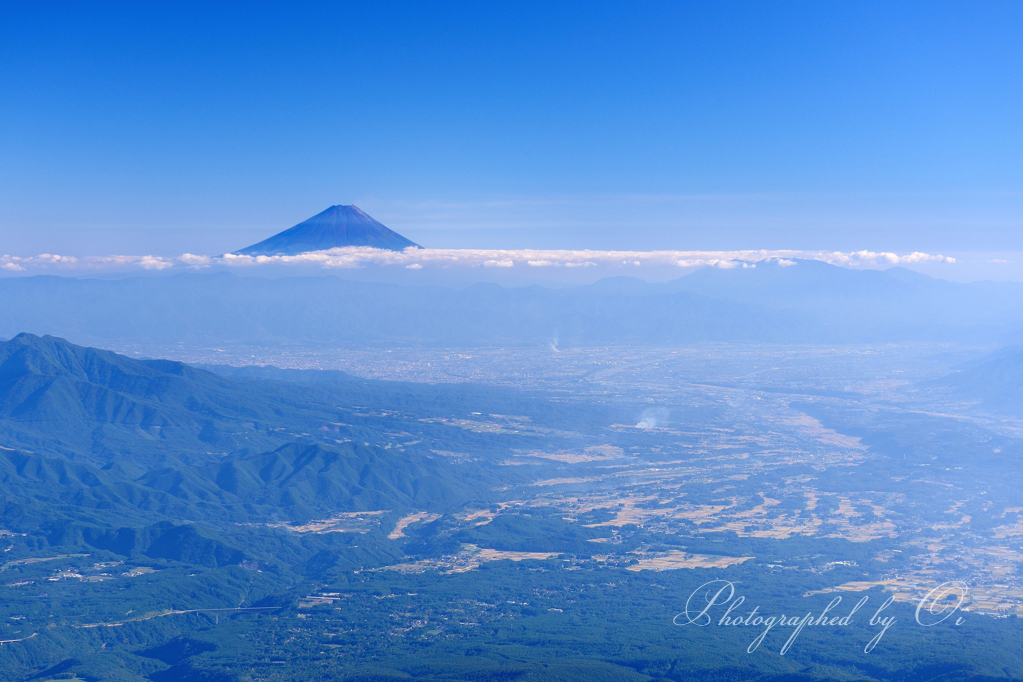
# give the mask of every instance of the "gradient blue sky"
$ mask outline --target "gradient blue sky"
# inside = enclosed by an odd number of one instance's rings
[[[1023,4],[1017,2],[515,2],[500,3],[3,3],[0,15],[0,253],[216,253],[250,244],[336,203],[354,203],[421,244],[440,247],[743,248],[844,249],[1023,252]]]

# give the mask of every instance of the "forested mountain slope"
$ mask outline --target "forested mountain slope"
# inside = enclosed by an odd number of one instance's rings
[[[576,408],[552,406],[514,391],[480,388],[455,389],[360,380],[337,372],[312,383],[223,376],[172,361],[131,359],[111,352],[77,346],[55,337],[21,334],[0,346],[0,495],[7,510],[2,517],[15,525],[33,525],[61,519],[111,525],[131,518],[139,524],[168,520],[264,521],[268,519],[305,520],[319,515],[366,510],[447,509],[488,495],[493,486],[520,478],[515,471],[499,474],[484,454],[494,451],[494,435],[450,427],[434,415],[468,410],[481,405],[559,416]],[[504,436],[514,446],[558,439],[541,432]],[[477,451],[481,456],[457,462],[433,453],[440,448]],[[404,411],[366,410],[365,404],[394,407]],[[270,375],[289,374],[271,368]]]

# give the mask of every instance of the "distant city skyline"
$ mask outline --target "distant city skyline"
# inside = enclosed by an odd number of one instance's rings
[[[306,3],[300,6],[177,5],[174,9],[111,4],[7,7],[0,31],[0,155],[0,254],[220,254],[261,240],[334,204],[355,204],[411,240],[434,248],[742,250],[749,249],[920,251],[950,255],[976,254],[973,277],[1023,278],[1016,255],[1023,251],[1022,7],[1014,3],[868,3],[833,5],[786,3],[517,4],[513,6]]]

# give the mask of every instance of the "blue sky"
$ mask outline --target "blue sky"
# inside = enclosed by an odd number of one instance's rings
[[[652,2],[588,3],[5,3],[0,18],[0,251],[7,253],[218,253],[254,242],[337,203],[354,203],[425,246],[494,248],[839,249],[1023,252],[1023,4],[1004,2]]]

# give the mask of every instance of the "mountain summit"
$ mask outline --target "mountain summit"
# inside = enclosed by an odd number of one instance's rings
[[[336,205],[302,222],[265,240],[234,252],[239,255],[294,255],[306,252],[349,246],[365,246],[400,251],[408,247],[420,247],[418,245],[380,223],[354,205]]]

